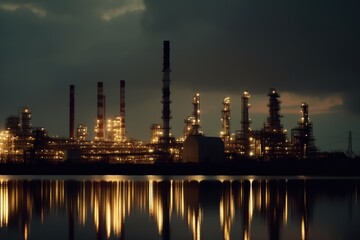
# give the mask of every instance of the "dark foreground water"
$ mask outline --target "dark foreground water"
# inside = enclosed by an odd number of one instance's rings
[[[25,177],[0,176],[0,239],[172,239],[360,239],[360,208],[359,179],[290,178],[218,177],[195,176],[191,177],[168,177],[164,178],[152,176],[132,177],[103,176],[53,177],[31,176]]]

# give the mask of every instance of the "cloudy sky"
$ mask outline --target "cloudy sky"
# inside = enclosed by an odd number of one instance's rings
[[[314,133],[320,150],[346,150],[349,130],[353,135],[353,149],[360,154],[360,95],[359,91],[360,67],[360,2],[356,0],[300,0],[226,0],[76,0],[51,1],[31,0],[0,1],[0,120],[11,114],[17,114],[19,106],[29,106],[33,113],[33,126],[45,127],[52,135],[68,136],[68,105],[69,85],[74,83],[76,94],[76,124],[83,123],[88,126],[92,136],[96,115],[96,83],[103,80],[107,104],[107,117],[112,117],[119,114],[119,80],[126,80],[126,118],[128,136],[139,139],[148,140],[150,135],[149,125],[161,121],[162,41],[171,40],[171,64],[172,134],[181,137],[184,119],[192,112],[192,96],[197,92],[201,93],[202,129],[206,135],[217,136],[221,127],[220,116],[223,97],[231,96],[232,132],[240,128],[240,105],[242,91],[250,91],[252,129],[260,129],[267,116],[267,93],[271,87],[281,93],[283,124],[289,130],[294,127],[300,116],[300,105],[302,101],[308,102],[311,119],[314,125]]]

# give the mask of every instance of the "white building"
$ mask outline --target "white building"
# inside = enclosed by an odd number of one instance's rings
[[[211,163],[220,162],[224,160],[224,144],[221,138],[217,137],[207,137],[199,135],[190,135],[185,139],[183,147],[184,147],[183,152],[183,162],[196,162],[200,163],[207,162]]]

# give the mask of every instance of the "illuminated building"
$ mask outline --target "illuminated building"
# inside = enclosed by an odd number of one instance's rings
[[[159,143],[160,138],[163,136],[163,129],[161,125],[162,124],[152,124],[151,127],[151,133],[150,142],[153,143]]]
[[[3,161],[7,159],[9,155],[10,154],[11,154],[14,148],[14,144],[12,134],[7,130],[3,131],[0,131],[0,161]]]
[[[77,139],[81,141],[85,141],[88,134],[88,131],[87,126],[83,125],[84,124],[79,124],[77,128],[77,136],[76,134]]]
[[[124,135],[122,133],[123,128],[121,126],[121,122],[122,120],[120,116],[119,116],[112,119],[109,119],[107,123],[107,139],[111,141],[117,142],[121,142],[123,138]]]

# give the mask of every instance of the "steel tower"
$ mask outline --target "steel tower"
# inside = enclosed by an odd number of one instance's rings
[[[241,119],[241,152],[242,152],[247,156],[249,156],[250,152],[250,139],[249,141],[250,135],[250,124],[249,111],[250,105],[249,103],[250,95],[249,93],[245,91],[242,96],[241,110],[242,114]]]
[[[222,114],[221,123],[222,121],[222,129],[220,133],[220,136],[224,142],[225,146],[229,143],[230,139],[230,134],[231,136],[230,129],[230,99],[229,97],[225,97],[223,101],[223,108],[221,112]]]
[[[262,153],[267,156],[271,158],[278,158],[284,156],[286,153],[286,130],[284,130],[280,120],[283,117],[280,113],[280,105],[281,101],[279,100],[280,96],[277,92],[275,88],[271,88],[268,94],[269,98],[269,104],[267,105],[269,109],[269,117],[268,117],[261,134],[262,136],[261,142]]]
[[[198,93],[196,93],[193,98],[193,116],[192,131],[192,135],[198,135],[201,133],[199,132],[200,126],[200,94]]]
[[[296,128],[292,129],[291,133],[293,146],[293,151],[296,157],[301,158],[308,158],[311,154],[315,152],[316,150],[315,143],[314,145],[315,140],[313,136],[313,126],[311,122],[310,121],[308,110],[309,105],[305,102],[301,102],[301,118],[298,122],[298,124]]]
[[[162,112],[163,126],[163,136],[161,140],[163,146],[162,147],[164,152],[169,152],[170,136],[170,128],[171,130],[170,123],[171,116],[170,105],[171,101],[170,100],[170,71],[171,73],[170,64],[170,41],[164,41],[163,44],[163,77],[162,81],[163,85],[162,90],[162,103],[163,107]]]

